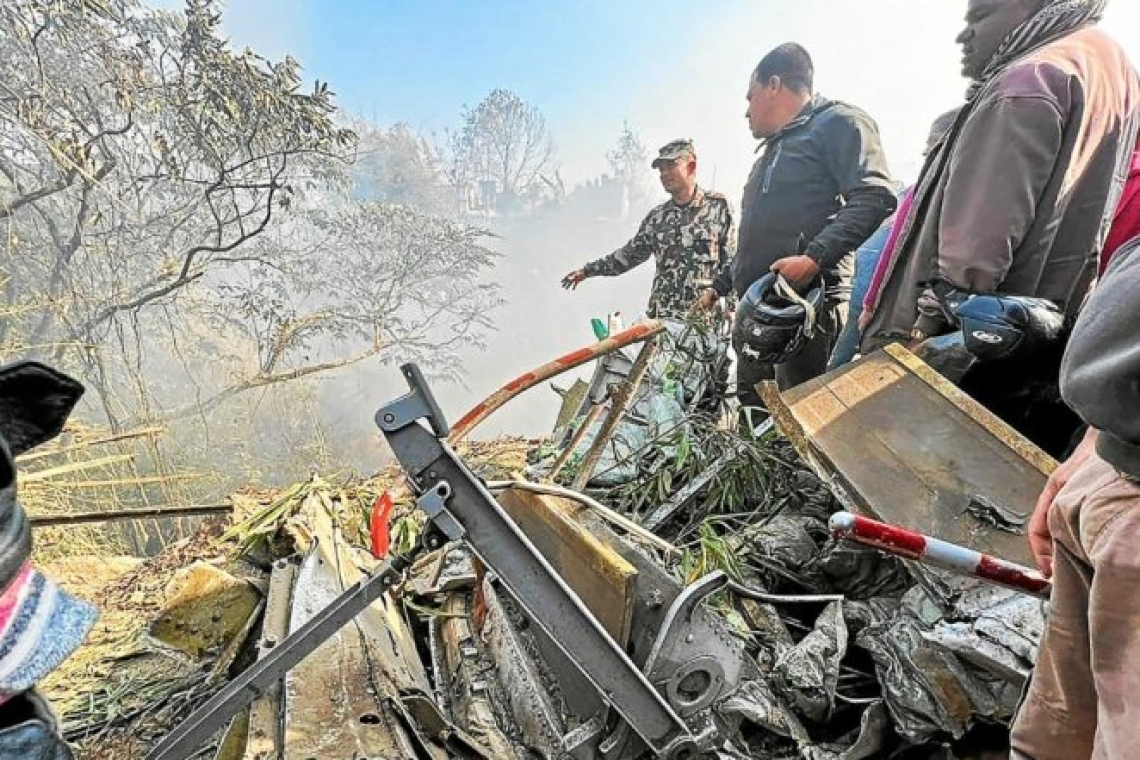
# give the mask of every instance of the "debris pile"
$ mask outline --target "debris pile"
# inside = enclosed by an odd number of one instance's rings
[[[391,468],[372,479],[333,483],[317,477],[285,489],[240,492],[233,495],[234,518],[217,517],[206,519],[192,536],[173,542],[152,559],[89,553],[85,543],[72,555],[57,543],[49,543],[44,570],[69,590],[98,604],[102,615],[84,646],[43,684],[62,720],[65,737],[75,745],[78,758],[142,758],[151,746],[231,676],[248,665],[261,632],[271,574],[278,560],[297,553],[296,536],[312,536],[311,523],[328,513],[338,527],[337,542],[353,546],[368,546],[368,515],[377,496],[396,483],[401,473]],[[505,438],[492,442],[472,441],[461,448],[468,461],[488,478],[502,478],[521,469],[536,442],[520,438]],[[414,544],[423,518],[405,504],[398,504],[390,528],[394,549]],[[250,616],[235,615],[231,604],[235,588],[257,594],[258,603]],[[224,639],[200,647],[204,636]],[[186,583],[196,577],[211,581]]]
[[[981,758],[1005,748],[1005,730],[1035,654],[1045,612],[1040,600],[911,567],[901,560],[832,540],[826,520],[842,507],[823,480],[768,423],[730,430],[715,401],[724,338],[683,325],[671,325],[652,347],[602,359],[590,385],[566,392],[559,425],[549,440],[462,444],[459,453],[610,635],[681,710],[689,726],[704,726],[717,743],[700,748],[710,757],[839,760],[886,757]],[[476,757],[589,757],[600,736],[614,758],[646,755],[640,741],[590,717],[603,714],[604,700],[543,626],[535,625],[506,584],[459,542],[417,558],[398,596],[383,598],[330,639],[230,726],[201,757],[339,756]],[[277,493],[236,495],[234,522],[208,521],[198,533],[90,594],[105,612],[101,626],[87,647],[46,685],[83,757],[136,757],[234,675],[260,658],[378,564],[368,548],[373,504],[385,490],[397,493],[401,473],[394,469],[370,481],[333,484],[316,478]],[[393,553],[415,546],[425,519],[405,498],[387,520]],[[668,611],[691,603],[680,624]]]

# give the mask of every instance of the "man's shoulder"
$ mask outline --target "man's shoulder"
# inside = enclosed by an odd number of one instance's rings
[[[1127,53],[1117,40],[1098,26],[1090,26],[1061,37],[1043,46],[1012,66],[1051,64],[1061,66],[1093,66],[1114,65],[1128,62]]]
[[[1116,40],[1099,28],[1090,27],[1065,36],[1044,46],[1011,65],[997,76],[989,90],[992,98],[1045,98],[1064,101],[1070,97],[1074,87],[1080,88],[1091,79],[1115,81],[1135,80],[1135,73],[1124,50]]]
[[[875,123],[871,116],[863,109],[856,105],[841,100],[833,100],[828,102],[827,106],[817,113],[813,121],[815,128],[821,130],[858,128],[864,125]]]
[[[731,203],[725,195],[718,191],[704,191],[704,198],[703,202],[707,209],[704,215],[712,221],[714,220],[721,221],[727,221],[731,222],[734,216],[734,211]]]
[[[673,205],[671,200],[668,200],[656,205],[649,210],[644,218],[644,222],[648,224],[661,219],[665,216],[665,212]]]

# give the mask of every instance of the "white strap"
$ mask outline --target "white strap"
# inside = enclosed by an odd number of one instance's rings
[[[781,274],[777,274],[776,289],[781,296],[799,305],[804,308],[806,314],[805,329],[805,336],[810,339],[814,334],[817,316],[814,306],[797,292],[786,280]]]

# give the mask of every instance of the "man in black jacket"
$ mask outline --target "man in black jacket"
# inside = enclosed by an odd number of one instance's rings
[[[701,296],[700,305],[708,306],[734,289],[739,297],[770,270],[778,271],[801,292],[822,282],[828,290],[827,307],[817,318],[817,331],[797,355],[774,368],[738,355],[737,390],[742,406],[760,406],[755,386],[760,380],[776,379],[782,388],[792,387],[823,373],[846,314],[855,251],[897,207],[896,195],[875,123],[860,109],[813,94],[814,67],[804,47],[791,42],[774,49],[760,61],[749,82],[747,117],[753,136],[762,141],[763,153],[755,163],[744,191],[737,251],[730,273],[725,273]]]

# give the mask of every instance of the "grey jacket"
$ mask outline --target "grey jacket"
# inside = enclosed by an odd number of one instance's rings
[[[816,96],[793,121],[766,143],[744,189],[736,255],[731,270],[714,282],[714,288],[723,296],[732,288],[742,297],[750,285],[765,275],[776,260],[803,252],[815,259],[832,291],[849,292],[853,253],[897,207],[896,195],[876,125],[865,112],[850,105]]]
[[[1030,53],[987,84],[939,148],[932,153],[919,180],[912,209],[906,220],[862,348],[867,351],[906,337],[916,328],[931,336],[949,330],[936,303],[922,298],[934,284],[971,293],[1003,293],[1047,298],[1075,315],[1094,275],[1097,257],[1123,184],[1136,133],[1140,89],[1135,72],[1119,45],[1097,28],[1085,28]]]
[[[1116,253],[1112,264],[1083,310],[1073,330],[1061,371],[1061,389],[1066,402],[1090,425],[1099,430],[1098,451],[1100,456],[1119,470],[1140,480],[1140,238],[1136,238]]]

